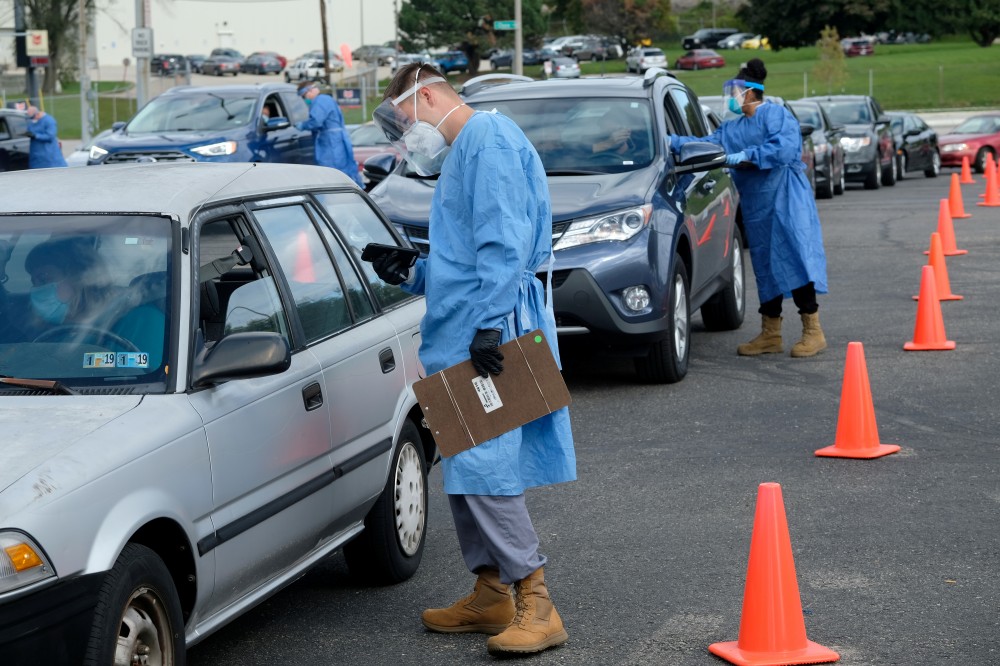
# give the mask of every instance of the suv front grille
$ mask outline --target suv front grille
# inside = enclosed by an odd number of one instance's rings
[[[121,151],[110,153],[105,161],[105,164],[118,163],[137,162],[146,158],[152,161],[159,162],[194,162],[198,160],[187,154],[179,151]]]

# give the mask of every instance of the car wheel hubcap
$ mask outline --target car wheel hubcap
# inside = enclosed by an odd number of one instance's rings
[[[932,158],[932,168],[934,173],[937,174],[940,172],[941,163],[941,159],[939,154],[935,152]]]
[[[683,277],[679,275],[675,277],[673,292],[674,294],[674,340],[677,358],[682,360],[686,354],[686,349],[688,342],[688,330],[687,321],[688,317],[686,293]]]
[[[416,553],[422,540],[425,525],[424,488],[424,480],[418,452],[412,442],[403,442],[395,472],[395,514],[397,534],[401,548],[408,556]]]
[[[742,268],[743,263],[741,246],[738,240],[734,240],[733,249],[733,258],[732,262],[733,272],[733,286],[736,303],[742,307],[744,296],[743,271]]]
[[[155,592],[148,588],[142,587],[134,592],[126,607],[121,620],[114,657],[114,666],[161,666],[174,663],[172,648],[173,642],[168,634],[170,624],[165,607]]]

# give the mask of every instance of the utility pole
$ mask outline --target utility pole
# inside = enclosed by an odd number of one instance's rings
[[[14,0],[15,38],[17,46],[18,66],[24,66],[26,71],[26,92],[31,105],[39,106],[39,91],[36,71],[25,51],[26,47],[26,34],[27,27],[23,0]]]
[[[91,140],[90,109],[89,101],[90,87],[87,51],[88,41],[86,0],[78,0],[79,26],[79,59],[80,81],[81,139],[85,145]]]
[[[514,9],[515,31],[515,49],[513,61],[513,73],[519,75],[523,75],[523,39],[522,16],[522,4],[521,0],[515,0]]]
[[[329,52],[326,13],[326,0],[319,0],[322,32],[323,55],[324,69],[324,77],[327,84],[331,85],[331,73],[329,59]]]

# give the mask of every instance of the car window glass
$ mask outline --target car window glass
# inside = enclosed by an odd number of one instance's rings
[[[412,297],[397,286],[387,284],[380,280],[369,262],[361,261],[361,251],[370,242],[391,245],[399,244],[396,239],[383,222],[359,194],[350,192],[316,194],[316,198],[325,209],[347,244],[356,261],[363,269],[368,283],[380,306],[385,307]]]
[[[332,255],[346,289],[347,295],[356,320],[366,319],[374,315],[374,307],[367,293],[364,288],[362,280],[343,247],[330,228],[324,224],[320,224],[320,231]],[[407,294],[395,286],[395,291],[402,294],[401,298],[407,298]],[[367,261],[361,263],[365,266],[370,266]]]
[[[245,125],[250,122],[258,97],[256,93],[211,92],[205,93],[178,95],[162,95],[153,99],[137,113],[126,129],[131,133],[150,133],[168,131],[215,131]]]
[[[818,128],[822,126],[822,122],[818,110],[814,107],[806,105],[793,105],[794,114],[797,116],[801,123],[809,124]]]
[[[701,112],[699,104],[691,97],[687,90],[675,87],[669,89],[669,94],[682,116],[689,130],[686,134],[700,137],[708,134],[704,125],[703,115]]]
[[[512,119],[522,129],[537,151],[548,173],[574,171],[617,173],[640,169],[652,163],[655,152],[655,133],[653,115],[646,99],[602,97],[587,98],[565,97],[556,99],[530,100],[507,100],[472,105],[483,110],[496,110]]]
[[[847,102],[824,102],[823,106],[831,120],[836,124],[858,124],[871,123],[872,119],[867,105],[862,101],[851,101]]]
[[[146,390],[164,390],[167,376],[170,335],[170,284],[172,233],[170,220],[161,217],[132,215],[0,216],[0,374],[24,378],[57,379],[71,386],[104,387],[147,384]]]
[[[285,110],[290,121],[293,125],[308,119],[309,113],[308,107],[302,99],[297,94],[282,92],[281,97],[284,102]]]
[[[307,341],[314,342],[346,328],[353,324],[340,280],[321,239],[304,207],[299,204],[258,210],[254,214],[275,254],[290,289]]]
[[[7,126],[6,120],[4,118],[0,118],[0,140],[7,140],[11,138],[10,132]]]

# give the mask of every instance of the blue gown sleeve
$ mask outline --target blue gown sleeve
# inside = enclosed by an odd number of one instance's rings
[[[34,134],[34,140],[41,142],[51,142],[56,140],[56,124],[54,120],[51,116],[46,115],[42,118],[32,123],[29,128]]]
[[[411,294],[422,295],[425,293],[426,278],[426,265],[427,259],[422,257],[418,259],[415,265],[410,268],[412,280],[409,282],[405,282],[400,285],[401,289]]]
[[[309,117],[308,119],[298,124],[297,128],[300,130],[314,130],[323,129],[328,117],[334,109],[328,105],[323,98],[317,97],[313,104],[310,106]]]
[[[722,126],[710,135],[704,137],[686,136],[673,134],[669,134],[671,150],[676,153],[684,144],[694,141],[701,142],[709,142],[720,146],[724,146],[722,139]]]
[[[479,294],[471,311],[470,321],[477,329],[500,328],[502,323],[514,310],[517,301],[521,279],[529,257],[532,232],[532,224],[527,215],[528,183],[519,153],[514,149],[489,146],[480,150],[475,159],[470,161],[465,176],[465,191],[471,193],[471,200],[466,203],[472,214],[473,238],[476,250],[476,274],[479,279]]]
[[[802,151],[800,126],[787,110],[781,108],[779,113],[767,113],[763,119],[766,139],[763,144],[756,146],[747,146],[742,148],[746,153],[750,161],[762,169],[769,169],[793,164],[801,159]]]

